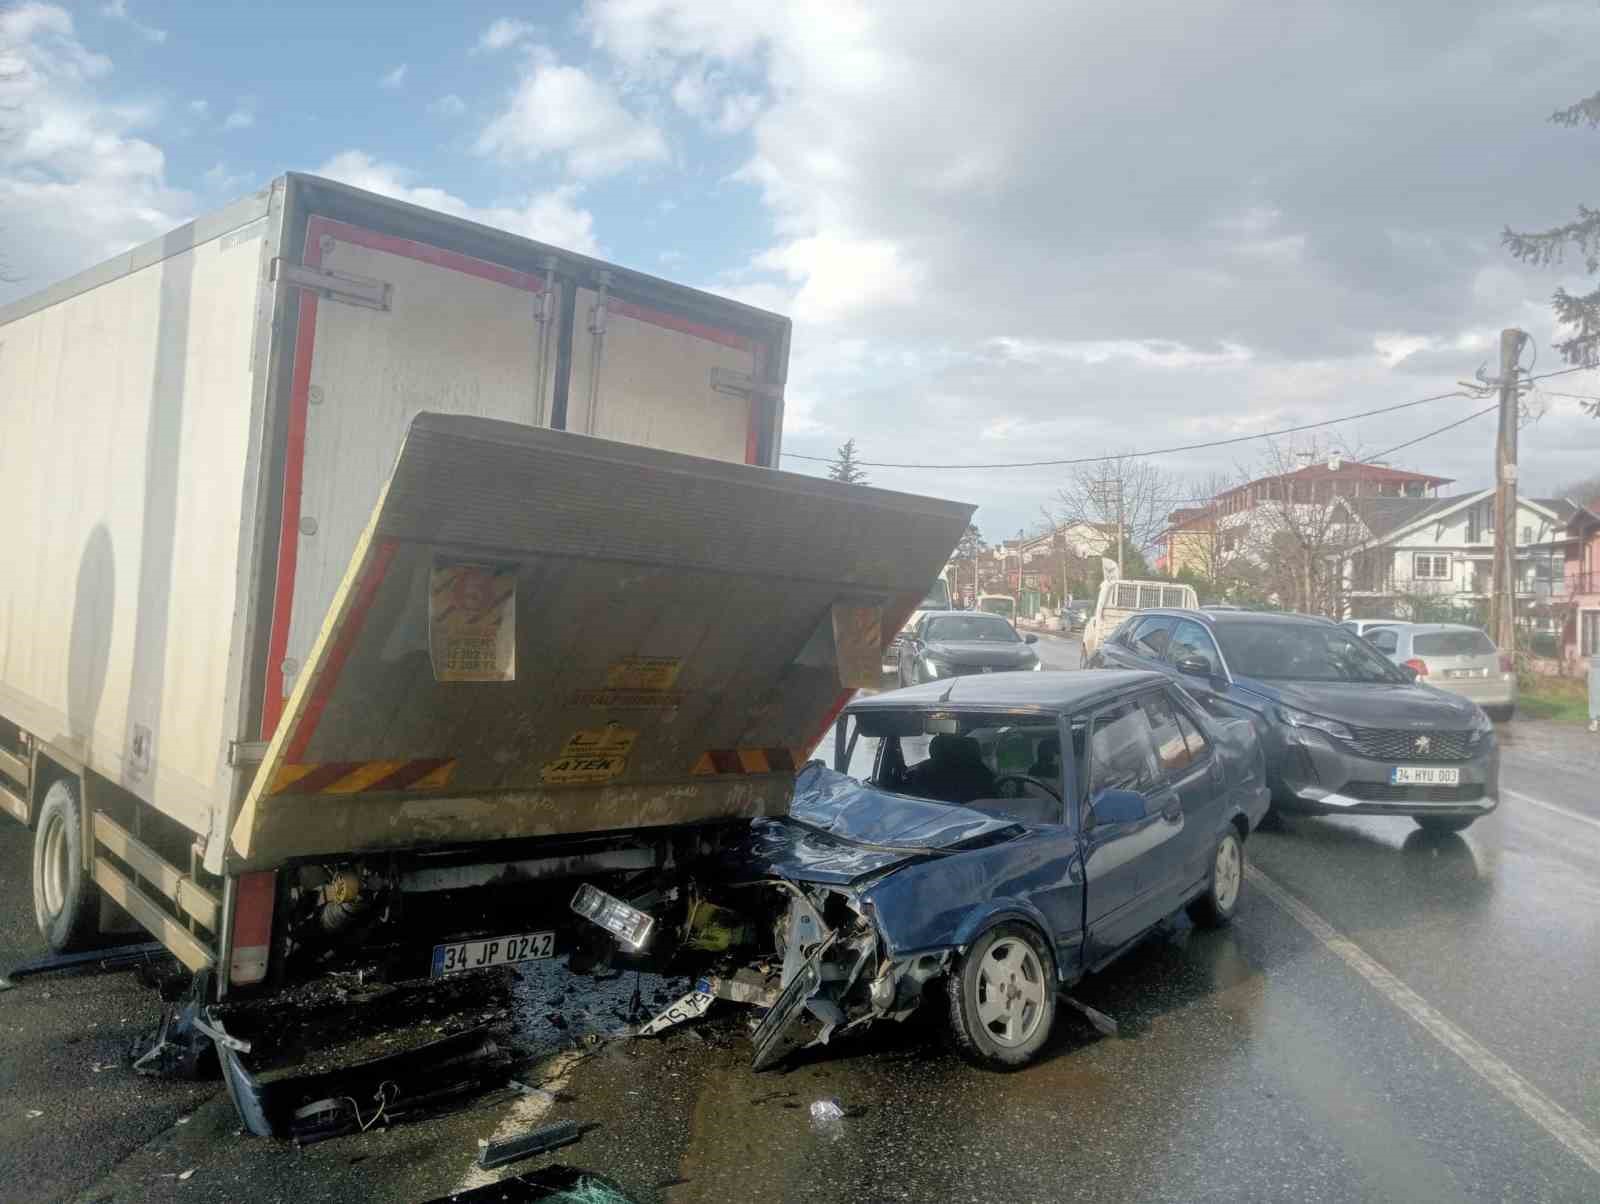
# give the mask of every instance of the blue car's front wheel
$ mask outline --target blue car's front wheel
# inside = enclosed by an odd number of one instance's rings
[[[1053,962],[1044,939],[1032,926],[1010,921],[996,926],[977,939],[951,973],[947,984],[952,1038],[958,1051],[972,1063],[994,1069],[1015,1069],[1033,1061],[1048,1040],[1055,1016],[1056,986]]]

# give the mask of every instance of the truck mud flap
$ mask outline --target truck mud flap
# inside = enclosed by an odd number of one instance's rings
[[[480,418],[423,414],[415,419],[310,655],[292,678],[295,685],[229,836],[207,847],[207,868],[240,871],[326,854],[749,819],[786,813],[795,771],[853,688],[881,685],[881,650],[921,599],[968,524],[973,507]]]

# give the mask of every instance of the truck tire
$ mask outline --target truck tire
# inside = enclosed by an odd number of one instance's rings
[[[1003,922],[979,937],[947,978],[951,1038],[961,1057],[981,1067],[1000,1070],[1018,1069],[1035,1059],[1050,1037],[1056,1009],[1056,981],[1053,960],[1045,940],[1028,924]]]
[[[35,831],[32,880],[37,927],[53,951],[60,953],[79,951],[92,946],[98,937],[99,903],[97,887],[83,867],[81,809],[78,785],[69,779],[55,779],[46,792]]]

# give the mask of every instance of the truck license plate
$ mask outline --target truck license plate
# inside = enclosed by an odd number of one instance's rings
[[[466,971],[539,959],[551,958],[554,954],[554,933],[548,931],[437,945],[433,950],[430,977],[435,978]]]
[[[1390,784],[1398,785],[1459,786],[1460,769],[1452,767],[1396,767],[1391,770]]]

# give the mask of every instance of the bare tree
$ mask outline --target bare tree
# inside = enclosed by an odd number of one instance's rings
[[[1224,544],[1237,548],[1259,568],[1263,583],[1280,604],[1305,613],[1342,617],[1342,577],[1345,558],[1361,541],[1364,530],[1351,499],[1339,493],[1331,476],[1319,479],[1294,475],[1303,467],[1291,446],[1271,441],[1253,478],[1258,484],[1253,506],[1220,518]]]
[[[1054,503],[1058,519],[1068,525],[1079,522],[1091,524],[1107,532],[1107,555],[1120,561],[1125,547],[1142,553],[1153,545],[1168,525],[1168,515],[1181,492],[1175,480],[1147,459],[1124,454],[1097,464],[1076,466],[1058,492]],[[1121,544],[1116,539],[1120,530]]]

